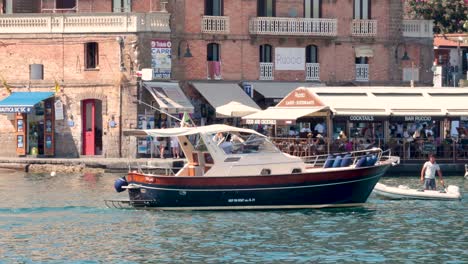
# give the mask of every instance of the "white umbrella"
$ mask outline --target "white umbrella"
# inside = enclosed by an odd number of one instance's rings
[[[260,109],[253,107],[245,105],[236,101],[232,101],[224,105],[217,107],[216,108],[216,113],[221,116],[224,117],[242,117],[260,111]]]

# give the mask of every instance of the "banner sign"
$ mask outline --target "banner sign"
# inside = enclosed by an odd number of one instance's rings
[[[55,103],[55,120],[62,120],[64,119],[64,115],[63,104],[60,100],[57,100]]]
[[[171,57],[172,59],[171,52],[172,42],[169,40],[151,40],[151,60],[153,72],[153,79],[171,79]]]
[[[8,106],[4,106],[0,107],[0,113],[31,113],[32,111],[32,107],[26,107]]]
[[[296,70],[305,71],[305,48],[275,48],[275,70]]]

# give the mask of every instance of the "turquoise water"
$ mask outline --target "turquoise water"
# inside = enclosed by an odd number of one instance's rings
[[[468,223],[467,194],[462,201],[389,201],[372,195],[365,206],[360,208],[315,210],[215,212],[167,212],[109,209],[103,203],[103,199],[126,198],[126,194],[116,194],[113,189],[113,182],[120,174],[92,175],[65,175],[49,176],[0,171],[0,263],[237,263],[398,263],[468,263]],[[418,188],[417,177],[385,177],[382,182],[393,185],[406,184]],[[458,185],[464,190],[468,190],[468,181],[459,176],[446,178],[446,183]]]

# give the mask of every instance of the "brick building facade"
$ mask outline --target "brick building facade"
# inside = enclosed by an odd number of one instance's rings
[[[13,93],[22,92],[53,92],[57,83],[61,89],[53,98],[63,103],[64,120],[55,120],[55,157],[76,157],[82,155],[101,155],[107,157],[115,157],[133,155],[135,150],[127,146],[122,135],[122,130],[136,127],[138,79],[134,76],[140,68],[151,68],[151,55],[149,51],[152,39],[170,39],[170,15],[160,0],[120,1],[105,0],[99,1],[87,0],[65,1],[44,0],[40,1],[21,0],[15,1],[0,1],[3,15],[0,15],[0,74]],[[17,125],[11,115],[0,115],[0,143],[4,147],[1,156],[15,156],[16,135]],[[39,67],[43,72],[42,78],[30,78],[32,64]],[[44,125],[42,121],[33,124],[29,122],[25,125],[32,135],[32,127],[44,130]],[[0,86],[0,100],[9,97],[9,91]],[[91,138],[84,142],[88,132],[92,132]],[[31,154],[31,144],[25,154]]]
[[[413,69],[419,72],[417,83],[428,84],[432,82],[431,62],[430,52],[432,48],[432,23],[428,21],[403,20],[403,1],[377,0],[351,0],[347,1],[315,0],[244,0],[224,1],[220,0],[198,1],[177,1],[172,12],[177,14],[173,32],[174,42],[181,41],[182,50],[188,44],[194,57],[189,58],[178,58],[175,64],[175,78],[182,80],[206,80],[210,73],[212,60],[219,62],[219,75],[212,79],[231,81],[252,81],[259,80],[304,82],[309,81],[318,82],[328,85],[405,85],[410,80],[405,79],[403,69],[411,67],[411,61],[401,61],[405,50],[413,63]],[[280,47],[301,48],[305,54],[306,65],[300,70],[280,70],[275,66]]]

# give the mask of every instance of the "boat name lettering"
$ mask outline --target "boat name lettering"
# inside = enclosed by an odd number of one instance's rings
[[[253,125],[260,125],[258,124],[265,125],[276,125],[276,120],[254,120],[248,119],[247,121],[246,119],[246,124]]]
[[[237,199],[228,199],[228,202],[231,203],[237,203],[235,202],[239,203],[254,202],[255,202],[255,198],[241,198]]]
[[[430,121],[433,119],[429,116],[405,116],[405,121]]]
[[[349,117],[349,120],[352,121],[374,121],[374,116],[370,116],[362,115],[364,116],[358,115],[353,115]]]

